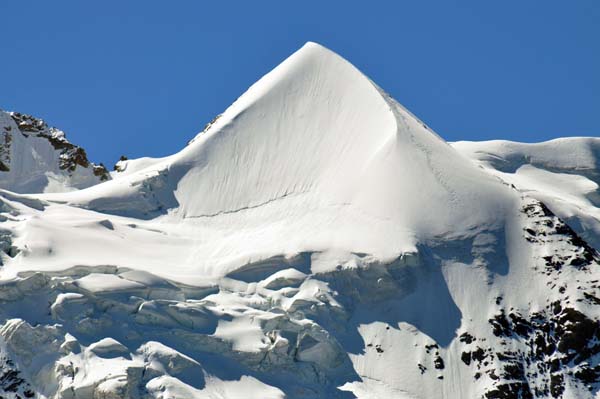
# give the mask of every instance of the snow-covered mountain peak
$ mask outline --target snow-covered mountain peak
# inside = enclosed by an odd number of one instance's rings
[[[431,236],[445,233],[449,225],[475,226],[492,217],[484,209],[502,209],[507,196],[503,187],[483,174],[346,60],[320,45],[308,43],[256,83],[213,124],[210,129],[179,154],[169,168],[171,173],[181,175],[175,194],[179,205],[177,213],[186,218],[207,217],[260,207],[287,214],[329,209],[329,215],[354,214],[390,222],[412,234]],[[482,182],[476,191],[470,183],[475,179]],[[277,211],[274,202],[286,203]],[[333,226],[339,222],[334,215]]]
[[[308,43],[253,85],[200,135],[178,154],[152,162],[110,183],[61,198],[70,203],[100,211],[121,214],[133,204],[151,218],[168,212],[170,217],[193,224],[212,225],[218,230],[226,226],[243,235],[249,251],[239,249],[239,238],[232,237],[218,246],[213,246],[209,235],[204,243],[219,263],[235,254],[236,263],[281,253],[295,253],[336,249],[337,253],[363,252],[390,260],[407,251],[413,251],[417,243],[450,234],[455,236],[470,235],[476,230],[496,228],[504,223],[504,212],[515,199],[512,191],[473,165],[342,57],[316,44]],[[280,238],[283,234],[291,238],[283,247]],[[349,234],[339,234],[340,226],[345,226]]]
[[[366,162],[388,141],[392,140],[397,131],[395,118],[388,104],[372,83],[349,63],[334,53],[318,45],[309,43],[295,53],[252,86],[200,137],[181,153],[181,157],[175,164],[191,165],[178,189],[182,213],[188,217],[230,212],[286,197],[300,195],[321,187],[323,197],[349,183],[349,179],[358,175]],[[204,200],[189,203],[185,186],[191,178],[194,192],[213,192],[210,196],[203,195]],[[196,177],[199,170],[203,171],[201,179]]]

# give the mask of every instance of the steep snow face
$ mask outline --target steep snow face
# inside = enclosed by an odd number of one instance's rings
[[[330,208],[336,212],[348,211],[376,219],[386,218],[414,233],[429,236],[446,232],[458,223],[469,227],[490,221],[489,207],[495,205],[502,206],[503,191],[466,162],[447,144],[385,94],[359,71],[342,58],[317,44],[309,43],[256,83],[216,121],[207,133],[198,137],[170,166],[170,172],[181,176],[175,194],[179,205],[178,212],[182,217],[197,218],[230,213],[289,199],[284,208],[297,208],[301,212],[316,208]],[[471,183],[476,180],[485,184],[480,190],[473,190]],[[438,213],[439,203],[449,207]]]
[[[67,141],[63,132],[55,128],[49,127],[44,121],[19,113],[10,113],[0,110],[0,188],[20,193],[64,192],[88,187],[109,179],[110,175],[102,165],[96,165],[88,161],[85,151]]]
[[[308,44],[250,88],[242,97],[219,118],[207,133],[198,137],[173,164],[173,169],[182,171],[183,176],[177,187],[176,196],[180,205],[179,211],[183,217],[199,217],[235,212],[291,197],[304,197],[300,200],[308,207],[315,206],[313,193],[318,191],[322,205],[334,207],[344,203],[357,191],[356,186],[363,175],[368,173],[374,158],[385,156],[387,144],[393,141],[397,131],[396,119],[388,104],[368,79],[341,58],[316,44]]]
[[[502,228],[506,212],[517,198],[510,189],[474,166],[344,59],[317,44],[308,43],[255,84],[180,153],[158,160],[130,163],[134,170],[111,182],[72,195],[46,196],[47,200],[64,202],[101,212],[149,219],[162,215],[162,229],[195,230],[193,250],[168,269],[172,279],[176,273],[220,277],[246,263],[284,254],[291,256],[305,252],[319,252],[325,260],[321,265],[354,263],[356,251],[390,261],[407,252],[415,251],[417,244],[444,236],[468,236],[479,230]],[[124,264],[114,253],[106,253],[96,259],[104,264]],[[138,258],[131,267],[148,267],[159,259],[153,254],[151,259]],[[85,265],[85,259],[79,258],[73,262]],[[46,261],[42,259],[35,267],[42,267]]]
[[[585,138],[563,138],[541,143],[529,144],[504,141],[472,142],[457,142],[452,144],[457,150],[472,159],[491,173],[506,182],[515,186],[521,191],[542,201],[555,213],[565,221],[594,247],[600,250],[600,138]]]

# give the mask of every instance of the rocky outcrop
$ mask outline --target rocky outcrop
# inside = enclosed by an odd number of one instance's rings
[[[45,121],[26,114],[0,111],[0,187],[12,191],[24,193],[67,191],[84,188],[110,179],[110,175],[104,165],[90,162],[84,149],[69,142],[61,130],[48,126]]]

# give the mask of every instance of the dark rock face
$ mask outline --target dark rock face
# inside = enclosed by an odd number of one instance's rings
[[[0,137],[0,172],[8,172],[10,169],[10,160],[11,162],[10,152],[12,141],[12,134],[11,130],[12,130],[11,126],[4,126],[2,133],[4,138]]]
[[[559,271],[566,265],[575,267],[579,269],[583,269],[591,265],[600,263],[600,254],[586,242],[570,227],[556,216],[541,202],[537,202],[528,205],[523,208],[523,212],[533,220],[533,226],[525,229],[526,234],[525,239],[531,243],[540,244],[545,244],[554,241],[565,242],[569,244],[573,247],[573,251],[566,253],[557,253],[543,257],[547,267],[546,274],[551,273],[554,271]]]
[[[0,357],[0,398],[32,398],[36,395],[29,385],[21,375],[20,371],[15,366],[11,360],[5,357]]]
[[[542,397],[562,398],[568,385],[583,387],[591,392],[600,391],[600,321],[592,316],[591,308],[600,305],[598,279],[593,278],[599,271],[600,255],[540,202],[533,202],[523,208],[523,213],[527,215],[530,226],[524,228],[524,237],[531,245],[543,248],[562,248],[553,254],[539,257],[542,268],[534,267],[539,273],[541,281],[545,281],[553,298],[540,311],[520,310],[504,307],[500,297],[494,302],[498,309],[488,321],[491,332],[498,339],[494,345],[467,332],[460,335],[459,340],[465,347],[461,354],[462,363],[473,370],[475,381],[486,375],[493,384],[484,394],[484,399],[525,399]],[[566,285],[573,281],[578,284],[575,294]]]
[[[121,155],[118,162],[114,164],[113,169],[113,170],[117,172],[121,172],[125,170],[125,169],[121,163],[127,161],[128,159],[125,155]]]
[[[445,366],[443,359],[438,355],[435,359],[434,361],[434,365],[436,369],[441,370],[442,370],[446,367]]]
[[[519,385],[504,386],[504,388],[496,387],[500,392],[490,391],[494,395],[506,395],[504,396],[487,396],[491,398],[508,398],[531,397],[530,380],[539,381],[534,387],[536,397],[550,394],[553,398],[560,398],[565,388],[565,373],[572,379],[586,385],[600,382],[596,371],[600,366],[590,367],[588,361],[600,352],[600,322],[592,319],[574,308],[565,308],[557,301],[549,305],[544,311],[526,315],[510,312],[507,319],[502,312],[489,321],[495,333],[499,332],[504,343],[515,341],[524,342],[527,349],[514,352],[506,351],[497,351],[493,354],[502,366],[501,379],[506,380],[519,381]],[[495,328],[497,318],[506,321],[506,326],[500,331]]]
[[[498,385],[495,389],[486,393],[485,396],[486,399],[533,399],[534,397],[531,392],[528,384],[520,382],[515,382],[511,383],[507,383]]]

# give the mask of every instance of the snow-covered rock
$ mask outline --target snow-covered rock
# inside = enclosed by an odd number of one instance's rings
[[[14,112],[7,112],[0,110],[0,188],[20,193],[62,192],[85,188],[110,179],[110,175],[104,166],[91,163],[88,159],[85,150],[69,142],[62,131],[47,125],[44,121],[25,114]]]

